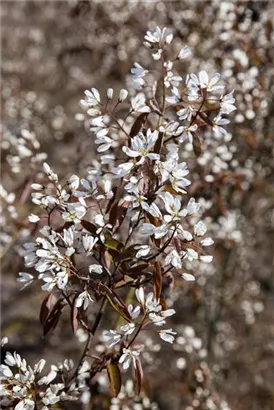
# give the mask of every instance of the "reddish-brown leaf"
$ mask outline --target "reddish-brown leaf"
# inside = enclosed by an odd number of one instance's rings
[[[110,289],[105,285],[104,284],[105,293],[106,291],[106,296],[108,300],[112,306],[127,322],[131,322],[131,317],[128,311],[127,307],[120,297],[113,291]]]
[[[141,129],[146,120],[148,113],[143,113],[138,116],[133,124],[129,135],[132,137],[136,136]]]
[[[65,303],[64,299],[59,299],[55,304],[51,311],[47,317],[44,323],[43,334],[45,337],[51,330],[55,330],[54,329],[58,323],[59,320],[62,312],[63,306],[64,308],[66,301]]]
[[[162,270],[160,262],[156,261],[155,262],[153,274],[154,290],[154,295],[157,300],[160,298],[162,289]]]
[[[43,326],[45,322],[54,303],[54,299],[56,302],[55,296],[51,293],[47,295],[46,296],[41,305],[39,316],[39,320]]]
[[[97,230],[96,226],[90,222],[86,220],[82,220],[81,223],[84,228],[85,229],[90,233],[95,236],[97,236],[96,232]]]
[[[138,357],[136,360],[135,375],[136,384],[135,385],[136,393],[138,396],[140,395],[143,381],[143,371],[141,362]]]
[[[73,301],[71,308],[71,324],[73,332],[76,333],[76,332],[78,328],[78,309],[76,305],[76,303],[78,295],[76,295]]]

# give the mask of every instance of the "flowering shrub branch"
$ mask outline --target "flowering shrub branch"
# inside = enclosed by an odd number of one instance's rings
[[[45,363],[43,358],[32,370],[18,354],[7,354],[5,364],[1,366],[3,385],[4,406],[17,409],[50,409],[57,403],[79,399],[84,404],[90,401],[90,382],[99,372],[107,371],[113,395],[117,396],[121,388],[122,372],[133,368],[136,394],[141,392],[143,375],[142,356],[144,349],[141,335],[147,331],[153,332],[166,343],[173,343],[176,332],[169,328],[168,319],[176,313],[165,296],[165,288],[171,275],[186,281],[195,281],[194,275],[184,271],[184,261],[211,263],[212,257],[206,250],[214,241],[206,235],[207,227],[199,217],[200,204],[187,193],[192,180],[187,165],[179,160],[185,141],[192,144],[194,152],[198,157],[202,150],[203,131],[206,126],[212,129],[212,138],[221,138],[226,132],[223,126],[230,123],[226,116],[235,110],[233,93],[223,94],[225,86],[219,85],[220,75],[216,73],[211,79],[205,71],[187,75],[185,79],[176,73],[176,63],[190,57],[191,53],[188,47],[183,47],[176,56],[169,56],[168,47],[173,39],[173,35],[157,27],[155,33],[147,31],[144,44],[152,53],[152,68],[145,68],[136,62],[131,71],[131,86],[129,90],[122,89],[117,96],[110,88],[103,97],[97,89],[86,90],[81,105],[90,119],[90,129],[95,138],[98,155],[97,167],[89,169],[84,179],[74,174],[64,183],[46,162],[43,167],[44,176],[32,185],[32,200],[39,210],[28,218],[37,227],[38,234],[34,242],[26,243],[24,256],[27,272],[20,272],[18,280],[25,287],[36,281],[40,281],[42,290],[47,293],[39,311],[44,337],[56,327],[65,310],[70,310],[72,331],[77,335],[81,331],[86,344],[77,365],[69,360],[58,366],[52,365],[49,374],[39,379]],[[111,306],[119,319],[115,329],[99,330],[102,319]],[[101,345],[99,357],[94,354],[95,335]],[[96,312],[91,319],[91,310]]]

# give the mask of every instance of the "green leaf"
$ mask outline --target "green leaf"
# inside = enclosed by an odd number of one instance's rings
[[[110,382],[112,394],[115,397],[117,397],[121,389],[121,383],[122,385],[121,379],[121,375],[119,367],[117,364],[110,363],[108,364],[107,365],[107,369],[108,377]]]

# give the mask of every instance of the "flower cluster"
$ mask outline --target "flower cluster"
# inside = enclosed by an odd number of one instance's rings
[[[191,177],[188,167],[181,154],[185,143],[190,143],[196,156],[202,148],[202,127],[210,128],[213,137],[222,138],[227,133],[222,126],[230,122],[226,116],[235,110],[233,94],[224,94],[224,85],[217,85],[221,75],[215,74],[211,79],[205,71],[184,76],[176,72],[176,63],[190,56],[190,50],[185,46],[173,57],[168,55],[168,46],[173,42],[173,35],[158,27],[154,33],[147,31],[144,45],[151,50],[156,69],[143,68],[137,61],[131,71],[132,86],[130,90],[122,89],[116,94],[110,87],[103,96],[95,87],[85,91],[85,98],[79,103],[87,113],[91,133],[95,135],[98,157],[96,166],[88,168],[85,175],[72,175],[64,182],[46,162],[37,181],[31,184],[33,203],[38,210],[27,218],[37,233],[35,240],[24,244],[24,256],[27,272],[20,272],[18,280],[25,287],[39,280],[42,290],[47,293],[41,307],[40,318],[45,336],[56,327],[65,308],[71,310],[71,325],[74,333],[87,343],[83,354],[71,377],[63,377],[67,382],[50,384],[62,370],[71,371],[67,364],[60,367],[53,366],[49,375],[38,380],[37,375],[42,371],[44,360],[32,369],[17,355],[8,355],[2,369],[6,385],[4,395],[16,405],[16,410],[34,408],[41,405],[43,409],[52,404],[70,399],[72,392],[82,393],[83,404],[89,401],[89,390],[84,380],[107,370],[113,394],[118,396],[121,386],[121,371],[126,371],[131,365],[134,372],[138,395],[142,390],[143,374],[142,354],[144,347],[143,338],[147,331],[156,333],[163,341],[173,344],[176,334],[169,326],[162,328],[175,313],[167,292],[171,277],[181,282],[195,281],[195,275],[184,271],[188,265],[199,266],[199,262],[210,263],[213,257],[206,250],[214,243],[210,236],[205,236],[208,228],[200,218],[200,203],[191,193]],[[119,317],[116,329],[107,329],[101,332],[102,348],[98,357],[90,354],[93,338],[100,324],[105,309],[113,309]],[[137,300],[137,306],[132,306],[133,290]],[[8,366],[15,366],[19,372],[15,375]],[[95,317],[90,321],[91,310]],[[50,386],[41,391],[43,385]]]

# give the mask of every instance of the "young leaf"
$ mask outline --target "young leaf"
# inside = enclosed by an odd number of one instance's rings
[[[143,379],[143,371],[141,362],[138,357],[136,360],[135,375],[136,381],[135,390],[136,388],[136,393],[139,397],[141,391]]]
[[[138,116],[133,124],[129,135],[132,137],[136,136],[141,129],[146,120],[148,113],[143,113]]]
[[[77,297],[78,296],[77,294],[74,298],[71,308],[71,324],[73,332],[76,333],[76,332],[78,328],[78,309],[76,305]]]
[[[41,305],[39,317],[39,320],[43,326],[50,312],[52,305],[53,307],[55,296],[51,293],[44,298],[44,299]]]
[[[43,334],[45,337],[49,332],[49,331],[54,329],[58,323],[59,320],[62,312],[62,310],[66,302],[65,303],[64,299],[59,299],[55,304],[53,308],[46,319],[44,323]]]
[[[160,262],[156,261],[155,262],[153,275],[154,289],[154,295],[157,300],[160,298],[162,289],[162,271]]]
[[[110,363],[108,364],[107,365],[107,370],[109,381],[110,381],[111,389],[113,397],[117,397],[120,391],[121,387],[121,375],[119,367],[117,364]]]
[[[119,297],[118,295],[111,290],[105,285],[104,287],[106,292],[106,296],[108,300],[112,306],[127,322],[131,322],[132,321],[126,305],[124,303]]]
[[[196,133],[193,133],[193,149],[196,156],[199,157],[201,155],[202,151],[200,139]]]
[[[86,220],[82,220],[81,223],[84,228],[85,229],[94,236],[97,236],[96,232],[97,230],[96,226],[90,222]]]

